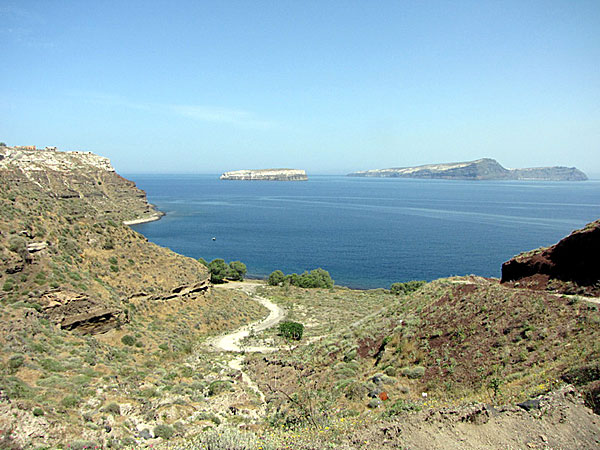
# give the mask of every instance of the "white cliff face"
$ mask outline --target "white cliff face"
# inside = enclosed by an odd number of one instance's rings
[[[305,170],[293,169],[263,169],[261,170],[244,170],[232,171],[223,173],[220,177],[221,180],[256,180],[279,181],[302,181],[307,180],[307,176]]]
[[[69,172],[77,169],[84,170],[87,168],[104,170],[110,172],[115,172],[108,158],[96,155],[90,152],[81,152],[75,151],[67,152],[63,152],[48,150],[25,150],[7,147],[5,148],[0,148],[0,169],[4,168],[17,167],[26,172],[31,171],[39,171],[52,170],[60,172]]]

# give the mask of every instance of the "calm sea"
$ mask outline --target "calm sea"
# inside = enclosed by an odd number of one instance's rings
[[[264,278],[276,268],[288,273],[321,267],[329,271],[337,284],[358,288],[388,287],[392,282],[416,279],[430,280],[446,276],[471,274],[499,277],[502,263],[519,252],[555,243],[570,232],[600,217],[600,181],[574,182],[480,182],[429,180],[352,178],[340,176],[312,176],[308,182],[264,182],[220,181],[216,175],[127,175],[147,192],[149,201],[168,214],[159,221],[132,227],[153,242],[193,258],[239,260],[245,263],[251,276]]]

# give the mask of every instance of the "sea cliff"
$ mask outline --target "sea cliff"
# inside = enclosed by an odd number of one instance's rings
[[[262,169],[260,170],[241,170],[225,172],[220,177],[221,180],[249,180],[256,181],[254,180],[273,181],[305,181],[308,179],[305,170],[293,169]]]
[[[577,168],[560,166],[517,169],[508,169],[499,164],[496,160],[489,158],[483,158],[478,160],[463,162],[432,164],[410,167],[381,169],[377,169],[355,172],[347,175],[355,177],[386,177],[409,178],[440,179],[473,180],[529,180],[552,181],[583,181],[588,179],[586,175]]]

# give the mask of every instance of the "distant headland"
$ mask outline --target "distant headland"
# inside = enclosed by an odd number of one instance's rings
[[[557,166],[516,169],[508,169],[499,164],[496,160],[489,158],[484,158],[472,161],[424,165],[412,167],[377,169],[355,172],[347,175],[355,177],[387,177],[410,178],[437,179],[476,180],[527,180],[550,181],[583,181],[588,179],[585,173],[574,167]]]
[[[260,170],[241,170],[225,172],[220,177],[221,180],[245,180],[280,181],[305,181],[308,179],[305,170],[293,169],[262,169]]]

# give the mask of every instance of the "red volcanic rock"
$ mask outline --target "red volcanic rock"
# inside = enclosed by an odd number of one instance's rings
[[[512,283],[516,286],[537,289],[554,290],[561,293],[600,296],[600,219],[572,233],[551,247],[534,250],[516,256],[502,265],[502,283]]]

